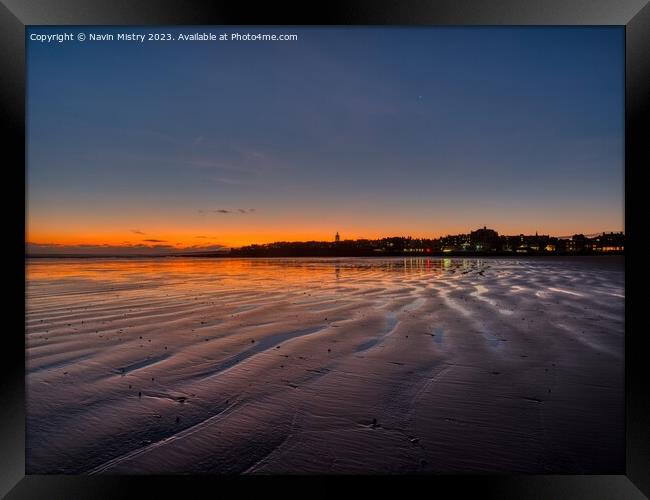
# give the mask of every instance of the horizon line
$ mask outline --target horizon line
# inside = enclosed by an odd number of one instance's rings
[[[145,245],[141,244],[119,245],[113,245],[109,243],[87,244],[82,243],[76,244],[39,243],[31,241],[25,241],[26,249],[25,256],[107,256],[172,256],[182,254],[224,253],[252,246],[265,246],[283,243],[331,243],[338,240],[334,239],[326,239],[277,240],[264,243],[249,243],[235,246],[215,243],[211,245],[199,246]],[[625,231],[602,231],[591,233],[575,233],[571,235],[556,236],[548,234],[527,234],[523,233],[511,234],[502,234],[493,229],[484,226],[477,229],[462,233],[448,234],[435,237],[414,237],[410,235],[392,236],[384,236],[373,238],[364,237],[340,239],[341,242],[348,241],[376,241],[384,239],[400,238],[415,240],[438,240],[450,237],[468,236],[474,231],[487,229],[496,232],[499,237],[515,237],[522,236],[531,237],[535,236],[553,238],[560,240],[569,240],[578,235],[590,238],[608,234],[620,234],[625,235]],[[336,237],[340,236],[340,232],[336,232]],[[129,249],[134,251],[129,253]]]

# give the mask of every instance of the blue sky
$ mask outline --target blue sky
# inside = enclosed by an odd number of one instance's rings
[[[137,245],[158,237],[168,245],[190,245],[193,236],[208,236],[212,245],[283,239],[307,239],[340,231],[346,238],[401,234],[428,236],[467,231],[484,224],[503,233],[538,232],[559,235],[623,229],[624,119],[624,31],[620,28],[270,28],[161,28],[170,33],[203,31],[297,33],[297,42],[71,42],[50,44],[28,41],[28,240],[41,243]],[[151,29],[61,28],[59,32],[147,32]],[[29,33],[55,33],[57,28],[30,28]]]

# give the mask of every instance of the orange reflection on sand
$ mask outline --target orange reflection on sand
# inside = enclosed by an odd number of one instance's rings
[[[276,288],[279,284],[317,284],[333,279],[340,279],[343,274],[357,278],[365,274],[369,277],[389,272],[414,273],[439,273],[450,269],[451,259],[428,258],[360,259],[339,259],[333,258],[291,259],[199,258],[162,257],[158,258],[130,258],[30,259],[26,266],[28,282],[71,280],[103,282],[110,275],[110,283],[139,283],[153,280],[160,281],[161,285],[181,287],[190,280],[194,289],[199,282],[206,286],[214,286],[238,288],[246,286],[261,286],[265,284]],[[472,262],[475,266],[478,259],[453,260],[453,267],[468,267]]]

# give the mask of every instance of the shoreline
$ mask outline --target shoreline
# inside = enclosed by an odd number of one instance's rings
[[[175,254],[148,254],[114,255],[64,254],[41,254],[25,255],[26,260],[33,259],[147,259],[167,258],[238,259],[265,259],[294,258],[368,258],[372,259],[393,258],[417,258],[421,259],[432,258],[501,258],[508,257],[512,258],[561,257],[604,257],[625,256],[625,252],[589,253],[577,253],[573,252],[557,253],[504,253],[500,252],[478,253],[448,252],[450,253],[434,253],[423,255],[401,254],[365,254],[353,255],[347,254],[335,255],[244,255],[191,253]]]

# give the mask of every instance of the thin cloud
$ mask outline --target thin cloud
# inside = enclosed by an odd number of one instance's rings
[[[135,234],[142,235],[146,235],[146,233],[137,229],[131,229],[131,232]]]
[[[166,240],[154,239],[145,239],[141,241],[155,243],[164,243],[168,242]]]
[[[124,245],[94,244],[86,244],[68,245],[52,243],[44,243],[26,242],[26,249],[27,255],[45,256],[50,255],[54,256],[59,255],[83,255],[87,256],[96,255],[106,256],[139,255],[172,255],[182,253],[219,251],[227,251],[229,247],[218,243],[203,245],[174,246],[167,244],[156,244],[152,245],[142,244]]]
[[[198,210],[199,213],[203,214],[207,213],[228,214],[248,214],[255,213],[256,209],[252,208],[248,209],[241,208],[233,209],[225,209],[221,209],[205,210]]]

